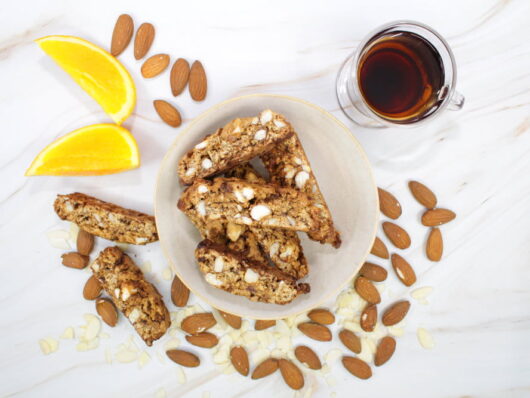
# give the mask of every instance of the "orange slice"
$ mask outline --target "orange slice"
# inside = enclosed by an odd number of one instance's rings
[[[130,132],[124,128],[113,124],[96,124],[76,130],[60,138],[46,147],[35,159],[26,172],[25,176],[46,175],[81,176],[111,174],[137,168],[140,163],[139,151],[136,141]]]
[[[95,99],[116,124],[121,124],[132,112],[136,102],[136,92],[134,83],[129,73],[119,61],[109,53],[101,48],[81,38],[70,36],[47,36],[36,40],[39,46],[89,94]]]

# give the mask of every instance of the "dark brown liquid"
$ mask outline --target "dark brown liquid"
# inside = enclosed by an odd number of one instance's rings
[[[434,47],[420,36],[409,32],[392,32],[374,38],[367,46],[360,60],[358,71],[358,77],[361,93],[371,109],[381,117],[397,123],[410,123],[420,120],[430,114],[440,105],[441,101],[439,94],[444,82],[444,72],[441,57]]]

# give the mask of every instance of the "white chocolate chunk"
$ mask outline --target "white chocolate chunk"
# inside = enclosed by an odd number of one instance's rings
[[[208,191],[208,187],[205,185],[199,185],[197,189],[197,192],[201,194],[207,193]]]
[[[269,207],[265,205],[255,205],[251,210],[250,214],[253,219],[257,221],[258,221],[265,217],[270,215],[272,213]]]
[[[203,169],[207,169],[211,168],[213,164],[211,160],[208,158],[204,158],[201,163],[201,165]]]
[[[261,124],[265,124],[271,121],[272,119],[272,111],[270,110],[265,110],[261,113],[260,118],[260,120]]]
[[[224,267],[224,261],[222,257],[220,255],[218,258],[217,256],[214,262],[214,271],[218,273],[223,271]]]
[[[141,315],[141,312],[138,308],[134,308],[130,313],[128,317],[128,318],[131,323],[135,323]]]
[[[250,268],[246,270],[244,278],[245,282],[249,283],[253,283],[257,282],[259,278],[259,274]]]
[[[260,141],[266,138],[266,135],[267,133],[265,129],[260,129],[255,133],[254,138],[255,140]]]
[[[190,176],[194,175],[196,170],[195,169],[194,167],[189,167],[191,168],[188,168],[185,174],[185,176],[189,177]]]
[[[280,244],[278,242],[274,242],[270,247],[269,249],[269,253],[270,257],[274,257],[278,252],[280,247]]]
[[[310,175],[305,171],[301,171],[296,175],[295,179],[295,183],[297,188],[299,189],[303,189],[303,188],[310,177]]]
[[[417,336],[418,340],[422,347],[426,349],[430,349],[434,348],[435,344],[434,340],[431,334],[425,329],[421,327],[417,329]]]
[[[206,140],[201,142],[195,146],[195,149],[200,149],[198,150],[206,148],[207,144],[207,141]]]
[[[254,198],[255,194],[253,189],[249,187],[244,187],[242,190],[242,194],[246,200],[250,200]]]
[[[277,128],[281,128],[286,126],[286,124],[280,120],[274,120],[274,124]]]
[[[205,202],[203,201],[199,201],[196,206],[196,209],[200,216],[204,217],[205,215],[206,217],[206,209]]]
[[[218,280],[214,274],[212,273],[207,273],[205,277],[206,282],[214,286],[220,286],[223,284],[222,281]]]

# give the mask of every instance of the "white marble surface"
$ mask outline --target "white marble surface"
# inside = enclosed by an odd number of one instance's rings
[[[142,149],[142,168],[115,176],[79,178],[25,178],[22,174],[38,151],[58,136],[86,124],[110,121],[100,108],[38,49],[31,40],[49,34],[74,34],[108,47],[115,17],[128,11],[137,22],[151,21],[158,32],[152,51],[203,61],[209,78],[209,93],[205,102],[195,105],[186,94],[175,99],[186,122],[217,102],[237,95],[260,92],[293,95],[318,104],[343,120],[333,91],[337,68],[366,32],[387,21],[402,18],[419,20],[442,32],[454,49],[459,69],[458,89],[468,98],[463,112],[446,114],[433,124],[417,130],[370,131],[348,124],[371,158],[378,184],[394,192],[405,208],[400,223],[408,228],[414,241],[406,256],[418,271],[418,286],[434,286],[429,306],[414,304],[394,358],[365,382],[348,375],[338,363],[331,369],[337,385],[330,386],[321,377],[307,376],[305,394],[320,397],[525,397],[530,396],[530,236],[529,221],[530,169],[530,3],[524,0],[444,1],[371,1],[363,2],[269,1],[197,2],[95,1],[32,1],[4,2],[0,8],[0,115],[3,143],[0,147],[0,245],[3,255],[0,265],[0,396],[66,397],[105,396],[153,396],[161,387],[170,397],[242,397],[294,396],[277,374],[258,382],[219,373],[208,353],[200,352],[205,366],[186,371],[188,383],[178,385],[175,364],[158,362],[156,352],[163,351],[162,343],[148,350],[154,359],[141,370],[136,364],[105,363],[104,347],[114,348],[132,333],[123,320],[116,329],[103,328],[112,338],[102,341],[100,348],[84,353],[75,352],[75,342],[61,340],[58,352],[43,356],[37,342],[44,336],[58,337],[67,326],[83,324],[82,313],[94,313],[93,303],[82,300],[81,291],[87,273],[66,269],[60,265],[61,250],[50,247],[45,232],[69,227],[54,215],[51,205],[56,193],[79,190],[150,213],[155,177],[164,152],[181,129],[173,130],[160,122],[150,103],[157,98],[171,98],[166,76],[150,81],[142,80],[130,47],[121,58],[137,82],[138,104],[134,115],[125,124],[135,135]],[[421,208],[409,195],[405,182],[412,178],[425,181],[438,193],[440,204],[458,212],[457,220],[443,228],[446,248],[444,262],[434,265],[426,261],[422,250],[427,231],[418,223]],[[159,276],[166,265],[158,244],[134,250],[138,262],[151,261],[154,270],[149,276],[167,297],[170,283]],[[419,325],[429,329],[437,341],[434,350],[421,349],[414,332]],[[391,277],[388,285],[395,297],[407,294]],[[317,346],[321,355],[328,349]]]

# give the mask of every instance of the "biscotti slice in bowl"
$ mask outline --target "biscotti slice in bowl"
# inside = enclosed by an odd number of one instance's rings
[[[154,217],[143,213],[118,206],[81,193],[73,193],[66,195],[58,195],[54,203],[54,207],[55,211],[60,218],[77,224],[80,228],[92,234],[112,241],[131,244],[142,245],[159,240]]]
[[[161,295],[153,285],[145,280],[142,272],[126,254],[117,247],[108,247],[102,251],[90,267],[93,273],[119,310],[124,314],[147,345],[151,346],[153,342],[163,336],[171,324],[170,315],[164,303]]]
[[[270,150],[278,143],[292,136],[293,132],[291,125],[287,122],[283,116],[270,110],[265,110],[255,117],[238,118],[230,122],[212,134],[207,136],[180,159],[178,166],[178,174],[183,184],[191,184],[196,178],[205,178],[220,173]]]
[[[217,244],[207,239],[198,244],[195,255],[200,270],[204,275],[206,282],[215,287],[236,295],[245,297],[252,301],[279,304],[288,304],[301,294],[308,293],[310,289],[309,285],[304,283],[297,284],[296,279],[275,268],[247,259],[238,252],[229,249],[225,246]]]

